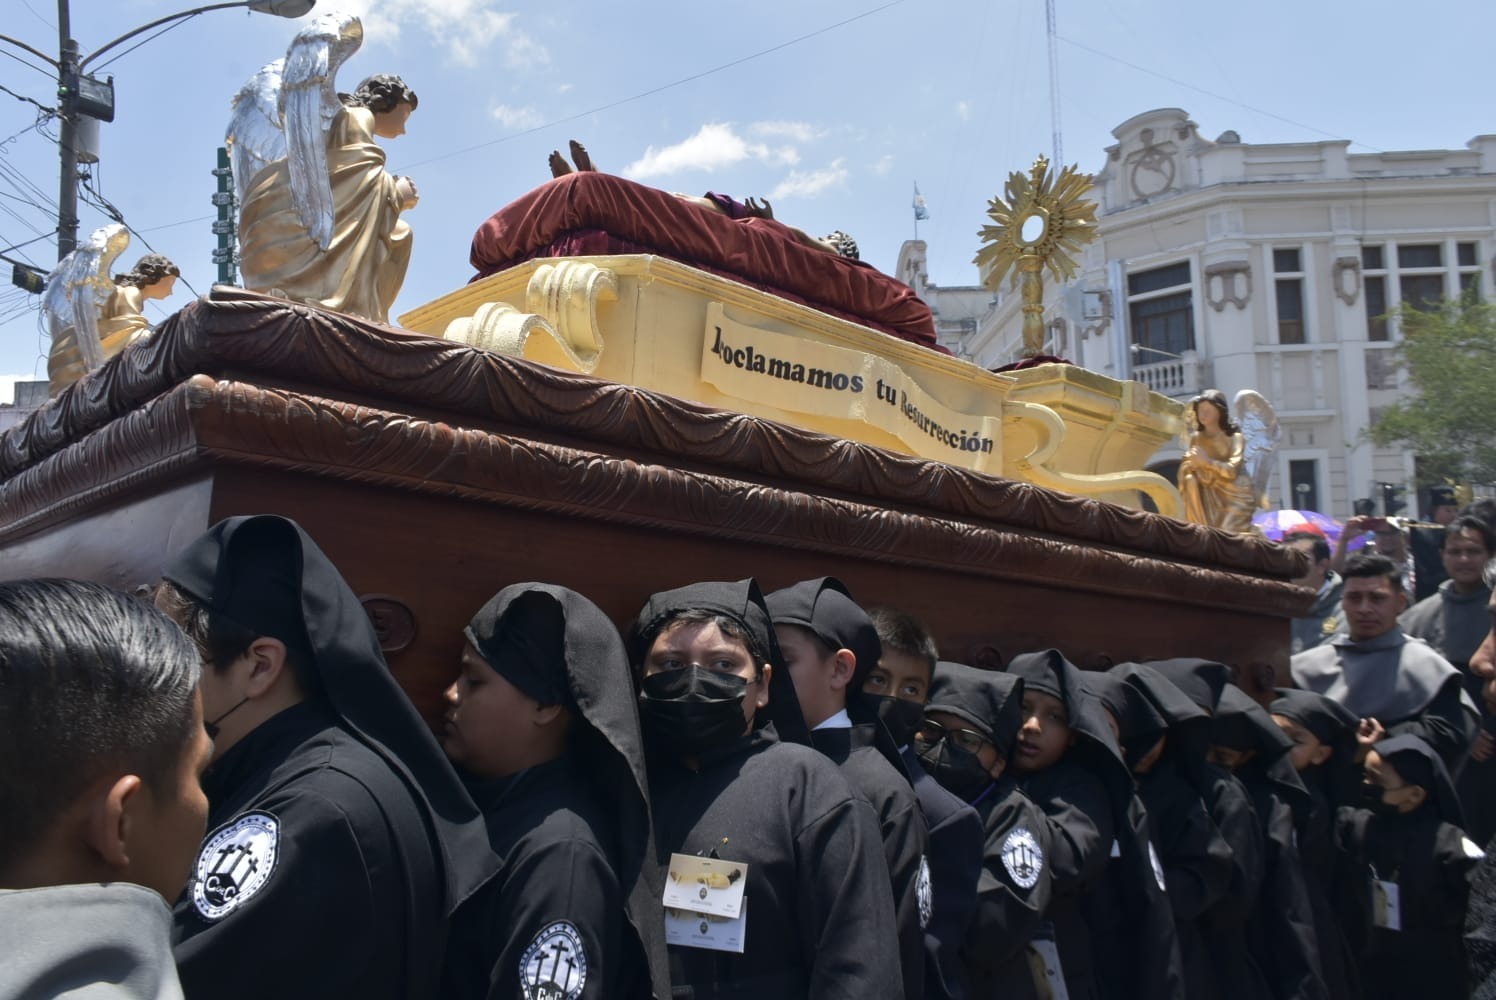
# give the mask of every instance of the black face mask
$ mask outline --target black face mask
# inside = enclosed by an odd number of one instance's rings
[[[923,722],[924,714],[923,704],[896,697],[877,696],[875,700],[878,719],[883,723],[897,746],[901,748],[910,745]]]
[[[216,719],[204,722],[204,729],[210,739],[216,739],[219,733],[221,722],[240,708],[249,700],[249,696],[245,696],[231,708],[219,715]]]
[[[646,740],[652,747],[670,754],[692,755],[730,742],[744,734],[745,722],[741,704],[746,694],[747,681],[738,676],[691,666],[653,674],[642,679],[639,705],[641,726]]]
[[[964,801],[970,802],[982,794],[994,780],[975,754],[950,745],[943,739],[939,744],[918,746],[918,757],[927,770],[939,784]]]

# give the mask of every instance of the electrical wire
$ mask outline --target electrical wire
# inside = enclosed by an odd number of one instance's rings
[[[102,211],[116,222],[124,226],[129,233],[143,244],[149,253],[158,253],[145,237],[128,223],[119,209],[94,187],[90,178],[86,174],[80,177],[80,194],[84,194],[84,200]],[[200,295],[186,277],[182,275],[179,279],[195,296]],[[93,195],[92,199],[88,198],[88,194]]]
[[[17,93],[0,84],[0,91],[10,95],[19,101],[31,104],[38,108],[42,112],[48,114],[56,114],[58,110],[42,104],[31,97]]]
[[[11,253],[30,245],[55,235],[55,231],[46,233],[35,238],[11,245],[0,249],[0,253]]]
[[[787,48],[880,13],[905,2],[905,0],[891,0],[881,5],[799,36],[697,73],[585,111],[553,120],[498,138],[402,165],[398,169],[403,170],[448,159],[511,141],[531,134],[617,108],[704,78]]]
[[[89,69],[89,73],[97,73],[121,58],[158,37],[194,19],[203,12],[200,11],[168,24],[155,33],[149,35],[123,51],[111,56],[102,63]],[[84,56],[85,62],[88,56]]]
[[[43,68],[28,60],[14,54],[7,49],[0,48],[0,55],[3,55],[54,80],[57,78],[56,70],[51,68]]]
[[[1063,36],[1058,36],[1061,41],[1089,53],[1115,62],[1137,71],[1240,108],[1331,139],[1344,138],[1330,132],[1242,102],[1218,93],[1196,86],[1146,67]],[[1382,154],[1385,151],[1361,142],[1352,143]]]

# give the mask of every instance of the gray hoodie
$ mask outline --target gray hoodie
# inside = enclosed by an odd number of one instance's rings
[[[133,884],[121,883],[71,885],[21,890],[0,890],[0,1000],[44,997],[83,1000],[181,1000],[182,994],[170,948],[171,912],[158,892]]]

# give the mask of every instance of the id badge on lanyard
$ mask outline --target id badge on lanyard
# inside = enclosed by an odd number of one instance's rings
[[[1400,897],[1400,886],[1394,881],[1378,879],[1373,868],[1370,886],[1373,925],[1377,927],[1395,931],[1401,931]]]

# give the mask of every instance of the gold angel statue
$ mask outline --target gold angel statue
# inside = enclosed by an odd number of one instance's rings
[[[317,18],[295,36],[284,58],[261,69],[236,96],[226,138],[239,191],[240,268],[245,286],[385,323],[410,263],[413,233],[401,215],[419,201],[414,182],[385,172],[385,154],[374,137],[392,139],[404,134],[406,122],[419,103],[415,93],[396,75],[377,75],[365,79],[351,96],[335,91],[336,70],[360,48],[363,31],[358,17],[328,13]]]
[[[109,277],[110,267],[131,241],[125,226],[112,223],[97,230],[58,264],[47,279],[43,305],[52,339],[48,360],[49,392],[52,397],[120,352],[125,346],[150,334],[152,326],[142,312],[146,300],[169,298],[181,270],[168,258],[154,253],[143,256],[131,271]]]
[[[1235,533],[1254,532],[1253,515],[1266,504],[1272,461],[1282,435],[1273,407],[1255,390],[1243,390],[1235,397],[1235,421],[1222,391],[1209,389],[1192,399],[1186,417],[1186,453],[1179,465],[1178,484],[1184,503],[1186,520]]]

